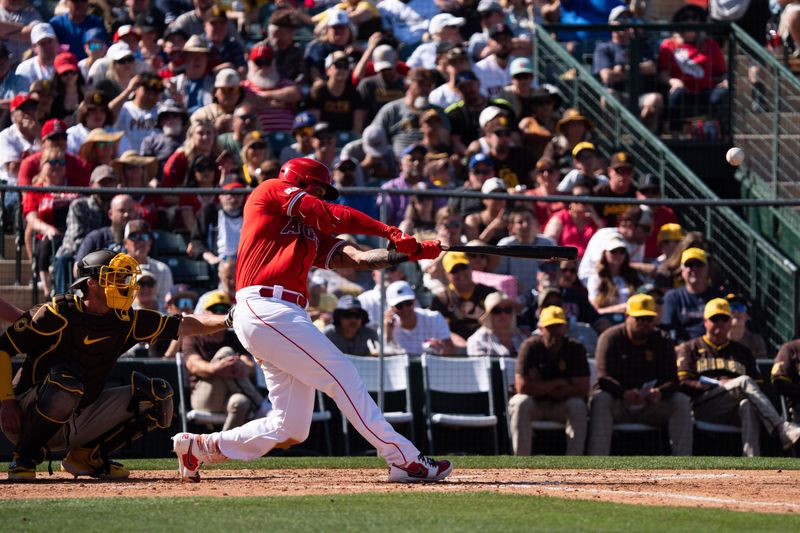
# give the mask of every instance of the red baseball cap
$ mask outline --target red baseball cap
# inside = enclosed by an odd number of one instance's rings
[[[38,102],[30,97],[28,93],[22,93],[17,95],[11,100],[10,105],[10,111],[14,111],[17,109],[30,102],[38,105]]]
[[[113,37],[113,42],[115,43],[119,41],[123,37],[129,35],[133,35],[139,38],[141,37],[140,33],[134,29],[133,25],[127,24],[119,27],[115,33]]]
[[[67,127],[65,123],[61,120],[57,119],[50,119],[44,123],[41,129],[41,136],[42,140],[43,140],[55,135],[67,135]]]
[[[254,61],[258,59],[273,59],[273,51],[271,47],[266,45],[257,45],[252,48],[249,56],[250,60]]]
[[[54,66],[56,73],[61,74],[71,71],[79,71],[77,56],[70,52],[62,52],[57,55],[54,61]]]

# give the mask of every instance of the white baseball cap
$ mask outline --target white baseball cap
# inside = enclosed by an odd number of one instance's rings
[[[237,71],[231,68],[224,68],[217,73],[215,79],[214,88],[226,88],[239,87],[241,80]]]
[[[429,23],[428,32],[431,34],[437,34],[444,28],[450,26],[450,27],[454,26],[458,27],[463,26],[466,22],[465,18],[455,16],[449,13],[440,13],[433,17]]]
[[[328,11],[327,25],[328,27],[340,25],[349,25],[350,21],[348,16],[346,12],[337,8],[335,8]]]
[[[503,193],[507,192],[507,187],[506,182],[502,179],[498,177],[492,177],[487,180],[483,184],[481,188],[481,193],[485,194],[502,192]]]
[[[386,296],[388,305],[393,307],[403,302],[416,299],[414,291],[408,282],[400,280],[402,281],[395,281],[388,286],[386,290]]]
[[[608,237],[603,250],[608,251],[612,251],[616,249],[623,248],[627,248],[627,243],[621,235],[617,234],[613,234]]]
[[[482,129],[492,120],[503,114],[503,110],[496,106],[488,106],[480,113],[479,118],[479,124]]]
[[[385,131],[381,126],[375,125],[370,125],[365,128],[362,135],[362,148],[366,154],[375,157],[383,157],[389,152],[390,148]]]
[[[34,45],[38,43],[42,40],[48,38],[57,38],[53,28],[49,23],[41,22],[32,28],[30,36],[31,40],[31,44]]]
[[[375,72],[380,72],[384,70],[395,68],[398,58],[397,53],[392,46],[385,44],[375,48],[372,55],[373,65]]]
[[[124,58],[129,56],[133,56],[133,53],[129,45],[122,41],[113,44],[108,48],[107,55],[112,61],[118,61]]]

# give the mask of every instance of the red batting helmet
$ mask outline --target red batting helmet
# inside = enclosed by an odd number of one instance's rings
[[[312,184],[322,186],[326,189],[324,199],[330,201],[334,200],[339,197],[339,192],[331,183],[331,174],[329,169],[323,164],[315,160],[307,158],[295,158],[288,161],[281,166],[279,173],[279,177],[292,184],[306,191]]]

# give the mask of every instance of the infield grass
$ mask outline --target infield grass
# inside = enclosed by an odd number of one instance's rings
[[[242,531],[291,532],[382,532],[480,532],[585,531],[599,532],[614,531],[670,532],[701,530],[705,533],[720,531],[800,531],[800,516],[781,514],[740,513],[720,510],[671,507],[638,506],[531,496],[504,495],[488,492],[447,494],[439,493],[363,494],[321,496],[253,498],[185,498],[165,499],[145,498],[30,500],[0,501],[1,531],[20,531],[139,532],[222,531],[229,533]]]

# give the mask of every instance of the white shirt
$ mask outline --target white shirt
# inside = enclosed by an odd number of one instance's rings
[[[217,255],[220,257],[231,258],[236,256],[241,232],[242,230],[243,216],[233,217],[226,216],[224,212],[220,207],[218,217],[217,246]]]
[[[480,81],[482,94],[492,97],[500,94],[505,86],[510,85],[512,80],[510,74],[509,67],[513,58],[509,57],[508,63],[504,69],[498,65],[496,55],[491,55],[476,63],[473,70],[477,77]]]
[[[384,25],[392,29],[395,36],[399,41],[407,45],[413,45],[420,42],[428,27],[428,19],[416,11],[410,4],[406,4],[400,0],[383,0],[377,6],[384,22]],[[434,2],[427,1],[434,6]]]
[[[426,309],[415,308],[417,323],[414,329],[408,330],[401,327],[397,318],[393,330],[393,341],[409,354],[421,354],[423,351],[422,343],[429,339],[445,340],[450,338],[450,331],[446,321],[443,316],[439,312]]]
[[[431,41],[422,44],[417,47],[406,62],[409,67],[414,68],[423,68],[431,70],[435,69],[436,65],[436,52],[439,42]]]
[[[52,80],[55,71],[53,66],[46,66],[41,64],[38,56],[34,56],[20,63],[14,73],[24,78],[27,80],[29,85],[38,80]]]
[[[437,106],[443,109],[463,99],[448,83],[444,83],[430,92],[428,99],[429,103]]]
[[[26,140],[19,130],[15,123],[0,132],[0,180],[4,180],[10,185],[17,185],[17,175],[8,173],[7,164],[10,162],[19,162],[27,156],[41,149],[39,138],[34,139],[33,143]]]
[[[149,257],[147,262],[145,265],[147,268],[153,275],[156,281],[157,300],[159,306],[159,310],[163,312],[165,309],[165,301],[166,297],[173,285],[173,277],[170,269],[168,265],[162,262]]]
[[[381,293],[377,284],[373,289],[368,290],[357,296],[357,298],[363,308],[367,313],[369,317],[369,324],[374,326],[377,329],[383,318],[383,311],[381,307]]]
[[[67,151],[73,155],[77,155],[78,151],[89,135],[90,131],[86,126],[81,123],[79,123],[67,129]]]
[[[604,251],[606,243],[612,236],[622,236],[616,227],[609,228],[601,228],[593,235],[588,244],[585,252],[578,269],[578,276],[582,283],[586,285],[590,277],[597,272],[597,265]],[[630,262],[639,262],[643,261],[644,255],[644,244],[640,245],[626,241],[626,247],[628,251]]]
[[[557,191],[564,193],[571,193],[571,191],[574,186],[583,175],[581,172],[576,169],[571,169],[557,186]],[[596,175],[597,185],[603,185],[609,183],[609,178],[604,175]]]
[[[159,131],[156,126],[157,122],[157,105],[149,110],[143,110],[135,105],[133,101],[129,101],[124,103],[122,108],[113,127],[114,131],[120,131],[125,133],[120,141],[118,151],[120,155],[127,150],[133,150],[139,153],[139,149],[142,144],[144,139],[149,135]]]

